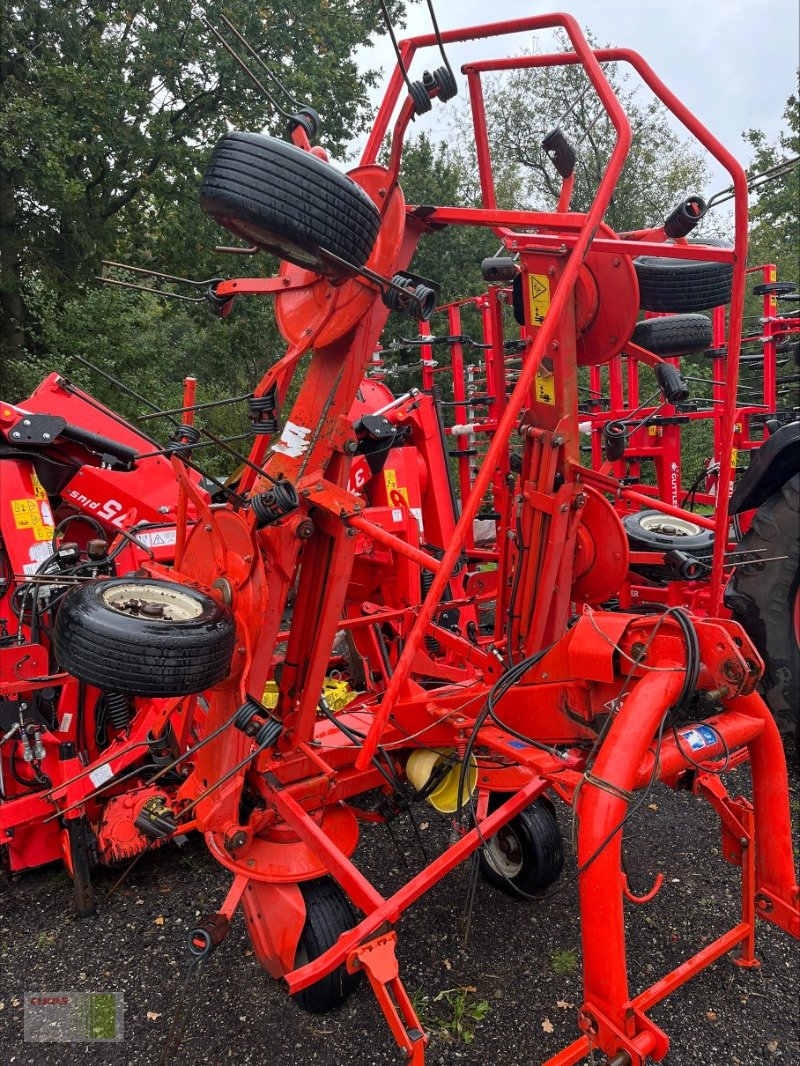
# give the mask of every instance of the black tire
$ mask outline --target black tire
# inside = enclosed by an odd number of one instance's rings
[[[665,552],[677,550],[701,559],[706,563],[710,561],[707,557],[713,553],[714,533],[693,523],[688,519],[676,519],[652,508],[624,516],[622,520],[631,551],[650,551]],[[632,565],[631,570],[649,580],[662,583],[667,579],[664,566]]]
[[[339,885],[329,877],[299,884],[306,906],[306,921],[302,931],[295,959],[295,968],[315,960],[335,944],[341,934],[354,927],[358,922],[348,899]],[[349,973],[343,964],[325,977],[297,993],[295,997],[300,1006],[311,1013],[324,1013],[339,1007],[358,986],[361,975]]]
[[[731,297],[733,270],[732,264],[706,261],[676,259],[654,256],[644,256],[633,259],[639,285],[640,309],[657,312],[688,313],[706,310],[728,303]],[[703,244],[714,247],[732,247],[730,242],[712,238],[690,240],[688,244]]]
[[[760,684],[763,695],[780,728],[785,731],[798,729],[800,714],[800,650],[794,616],[800,591],[800,474],[796,474],[758,509],[750,529],[736,548],[741,551],[758,551],[767,561],[737,566],[726,593],[726,602],[755,645],[765,664],[765,674]]]
[[[562,836],[553,808],[548,800],[539,798],[513,818],[491,838],[486,846],[480,849],[480,871],[483,877],[494,886],[518,899],[540,893],[554,883],[562,873],[564,862]],[[507,799],[507,795],[495,793],[490,797],[489,810],[495,810]]]
[[[104,691],[138,696],[169,697],[201,692],[229,676],[235,638],[235,625],[230,611],[206,595],[176,583],[134,578],[118,578],[88,583],[68,592],[60,604],[53,629],[53,643],[57,661],[65,672]],[[146,617],[140,613],[142,603],[161,605],[167,617]]]
[[[366,193],[347,176],[313,155],[279,139],[253,133],[233,132],[224,135],[216,144],[204,174],[200,197],[201,206],[212,218],[244,240],[295,264],[323,273],[336,274],[342,271],[320,256],[319,249],[329,251],[358,268],[365,264],[375,243],[380,223],[379,211]]]
[[[637,323],[631,338],[632,342],[658,355],[666,357],[703,353],[710,347],[713,341],[712,321],[706,316],[697,314],[682,314],[663,318],[646,319]]]

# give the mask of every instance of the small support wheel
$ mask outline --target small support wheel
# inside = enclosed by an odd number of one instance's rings
[[[299,885],[306,907],[306,921],[301,934],[295,958],[295,968],[313,961],[334,945],[341,934],[353,928],[358,922],[348,899],[338,884],[329,877],[304,882]],[[343,963],[329,974],[297,993],[295,997],[302,1008],[312,1013],[324,1013],[339,1007],[355,990],[361,978],[361,973],[350,974]]]
[[[559,878],[563,869],[564,859],[561,832],[551,803],[543,798],[539,798],[500,828],[480,851],[480,872],[489,883],[515,897],[535,895],[545,890]],[[508,797],[495,792],[490,798],[489,811],[497,809]]]

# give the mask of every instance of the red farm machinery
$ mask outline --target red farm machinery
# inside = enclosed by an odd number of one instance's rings
[[[226,318],[239,298],[270,296],[287,349],[246,400],[254,440],[235,480],[213,486],[198,476],[192,386],[167,450],[96,409],[83,421],[60,401],[93,402],[62,378],[52,377],[25,404],[0,409],[23,508],[3,513],[3,536],[11,565],[5,592],[17,624],[0,646],[13,775],[25,788],[14,809],[35,850],[37,828],[19,804],[35,804],[70,863],[96,839],[98,795],[111,794],[118,832],[136,852],[196,829],[233,880],[223,906],[192,930],[189,949],[198,961],[220,944],[240,907],[258,961],[310,1011],[334,1009],[366,975],[399,1046],[412,1062],[423,1063],[427,1039],[400,978],[395,948],[401,914],[459,864],[475,857],[488,881],[524,899],[578,883],[584,971],[578,1038],[547,1064],[567,1066],[597,1051],[609,1066],[636,1066],[665,1057],[670,1042],[647,1011],[725,953],[753,967],[758,918],[800,937],[785,755],[777,724],[758,688],[773,649],[754,621],[763,574],[777,573],[793,598],[779,619],[794,639],[794,681],[774,658],[767,694],[789,700],[796,681],[797,543],[779,500],[797,514],[797,427],[772,427],[732,497],[735,453],[774,391],[743,412],[738,387],[746,277],[747,179],[740,166],[633,51],[590,48],[572,17],[550,14],[405,40],[359,165],[344,175],[313,145],[319,117],[308,107],[292,118],[288,141],[239,131],[225,134],[213,151],[200,191],[203,209],[254,249],[280,255],[278,275],[213,282],[207,295],[213,311]],[[720,818],[726,860],[741,868],[741,910],[729,930],[633,999],[628,987],[621,853],[624,824],[658,781],[706,800]],[[580,64],[616,132],[616,143],[588,213],[570,211],[571,148],[557,135],[547,149],[565,181],[556,211],[509,210],[497,207],[481,85],[487,73]],[[627,64],[732,178],[736,237],[731,247],[686,239],[703,211],[691,197],[661,227],[618,236],[602,221],[631,144],[629,122],[602,70],[610,62]],[[471,63],[463,69],[470,95],[482,195],[481,208],[405,204],[401,183],[403,141],[412,119],[457,91],[445,44],[562,27],[574,51]],[[685,318],[731,297],[726,339],[713,335],[714,516],[689,511],[669,487],[671,458],[651,487],[633,482],[653,425],[667,430],[690,396],[675,350],[654,342],[693,330]],[[480,374],[466,364],[457,304],[447,312],[452,401],[436,394],[437,344],[426,325],[437,303],[436,286],[410,269],[420,237],[451,225],[493,231],[507,254],[485,264]],[[385,897],[353,861],[362,822],[383,822],[423,799],[453,820],[450,844],[397,891]],[[396,397],[370,374],[390,312],[421,322],[422,386]],[[665,526],[692,523],[712,534],[701,559],[673,544],[634,542],[625,522],[645,509]],[[54,553],[32,547],[53,539],[51,496],[58,496],[85,539]],[[559,882],[563,858],[555,802],[571,805],[577,822],[577,871]],[[753,802],[728,794],[724,771],[749,760]],[[444,65],[414,82],[407,74],[416,52],[439,45]],[[172,475],[123,497],[123,484],[144,462]],[[343,708],[326,699],[326,677],[346,670],[353,692]],[[640,366],[655,375],[660,398],[639,403]],[[50,486],[42,480],[42,459],[64,462],[73,462]],[[757,510],[746,543],[737,541],[735,514]],[[582,463],[585,430],[604,450]],[[302,362],[305,374],[287,414],[289,388]],[[387,165],[376,161],[394,118]],[[92,740],[74,731],[76,719],[91,723]],[[609,382],[609,409],[593,402]],[[638,319],[640,308],[674,317]],[[35,694],[36,716],[19,711]],[[39,595],[59,602],[40,613]]]

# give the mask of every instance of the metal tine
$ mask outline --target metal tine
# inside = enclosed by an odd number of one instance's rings
[[[256,61],[273,83],[282,91],[284,95],[289,101],[292,107],[297,108],[303,106],[289,91],[267,65],[245,38],[236,28],[223,12],[219,12],[219,16],[226,27],[230,30],[252,58]]]
[[[201,303],[205,303],[205,297],[191,297],[162,290],[151,287],[106,277],[96,274],[95,279],[102,283],[134,290],[169,299],[176,299],[184,302]]]
[[[210,31],[231,57],[262,93],[277,112],[284,118],[291,118],[291,114],[283,108],[242,58],[238,54],[217,29],[206,17],[202,15],[201,20],[206,27]]]
[[[201,280],[194,280],[172,275],[162,272],[114,261],[103,260],[101,266],[115,268],[158,278],[165,281],[187,285],[195,287],[205,287],[221,280],[217,277]]]
[[[144,421],[168,415],[182,414],[189,411],[194,411],[212,408],[245,401],[251,398],[252,392],[238,396],[186,406],[151,413],[147,413],[137,416],[137,421]]]

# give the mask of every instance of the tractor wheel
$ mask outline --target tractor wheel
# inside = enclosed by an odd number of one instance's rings
[[[357,924],[355,915],[348,899],[338,884],[329,877],[301,883],[300,887],[306,906],[306,921],[302,931],[295,958],[295,969],[315,960],[335,944],[341,934],[351,929]],[[329,974],[296,994],[296,999],[302,1008],[312,1013],[324,1013],[339,1007],[356,988],[361,975],[349,973],[343,964]]]
[[[343,271],[320,255],[320,250],[330,251],[356,269],[367,263],[380,227],[380,212],[366,193],[350,178],[316,156],[282,140],[253,133],[233,132],[223,135],[214,148],[204,175],[200,197],[201,207],[220,224],[244,240],[297,265],[322,273],[339,274]]]
[[[645,320],[638,322],[631,338],[632,342],[660,356],[669,357],[701,353],[705,352],[711,345],[713,341],[712,325],[707,316],[696,314],[685,314]]]
[[[654,256],[644,256],[633,259],[638,280],[640,297],[639,305],[642,310],[669,313],[689,313],[706,310],[728,303],[731,297],[733,270],[733,264],[695,260],[672,259]],[[687,242],[718,247],[731,247],[730,242],[717,239],[708,239]]]
[[[207,596],[181,584],[129,577],[97,581],[70,591],[61,602],[54,625],[53,638],[56,660],[67,673],[106,692],[155,697],[169,697],[201,692],[229,676],[236,629],[230,610]]]
[[[664,552],[678,550],[699,558],[709,556],[713,553],[714,533],[687,518],[673,517],[653,509],[649,509],[623,516],[622,522],[632,551],[651,551]],[[660,582],[664,580],[664,568],[659,566],[635,565],[631,567],[633,571],[651,580]]]
[[[480,850],[480,869],[482,876],[494,886],[518,898],[540,893],[554,883],[562,872],[564,861],[561,832],[551,805],[547,800],[540,798],[523,810],[497,831]],[[497,809],[508,797],[494,792],[490,798],[489,810]]]
[[[786,731],[797,729],[800,736],[800,570],[800,474],[796,474],[758,509],[750,529],[737,546],[740,551],[758,551],[765,561],[737,566],[726,593],[726,602],[755,645],[765,664],[765,673],[761,683],[763,695],[780,728]]]

